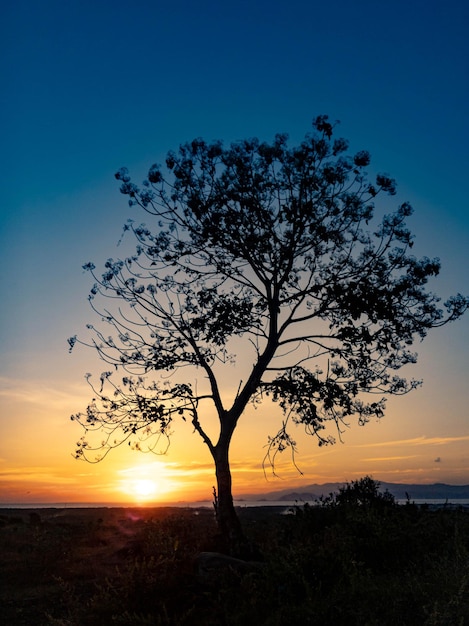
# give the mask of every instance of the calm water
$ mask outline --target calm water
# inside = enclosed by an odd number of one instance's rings
[[[18,509],[34,509],[57,508],[61,509],[68,508],[112,508],[135,507],[147,507],[145,508],[160,507],[197,508],[212,508],[214,504],[210,501],[198,501],[196,502],[185,502],[167,503],[155,502],[140,503],[136,502],[122,503],[97,503],[75,502],[65,503],[61,502],[55,503],[4,503],[0,502],[0,509],[9,509],[13,508]],[[306,502],[300,501],[269,501],[261,500],[259,501],[235,501],[235,506],[242,507],[282,507],[287,508],[297,506],[301,506]],[[426,504],[438,506],[442,506],[446,504],[456,506],[469,506],[469,498],[454,498],[450,500],[442,499],[411,499],[411,501],[418,505]],[[407,500],[400,500],[395,500],[400,504],[405,504]],[[314,502],[309,502],[309,504],[314,504]]]

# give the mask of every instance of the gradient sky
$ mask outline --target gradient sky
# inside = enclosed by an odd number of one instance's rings
[[[409,223],[416,236],[415,254],[441,257],[443,270],[431,287],[444,298],[458,291],[469,295],[469,209],[467,196],[469,61],[469,4],[464,0],[337,0],[161,1],[81,0],[5,0],[0,23],[2,149],[0,155],[1,198],[0,421],[0,502],[116,501],[135,497],[138,485],[145,498],[145,480],[154,481],[157,501],[210,496],[214,478],[208,452],[187,426],[179,424],[167,456],[153,457],[127,451],[117,452],[96,466],[77,462],[70,456],[81,433],[68,416],[84,408],[90,397],[83,375],[105,369],[91,352],[81,348],[68,355],[66,339],[95,319],[86,301],[91,279],[80,267],[91,259],[99,266],[110,256],[118,256],[117,242],[127,217],[141,218],[119,193],[113,173],[125,164],[138,181],[144,178],[148,167],[182,142],[198,136],[229,141],[254,136],[270,141],[276,132],[288,132],[293,143],[301,140],[316,115],[324,113],[342,122],[339,133],[350,140],[352,150],[369,149],[374,169],[393,175],[399,184],[396,204],[409,199],[416,211]],[[356,478],[368,474],[385,481],[469,483],[469,317],[436,331],[418,349],[420,360],[408,375],[424,379],[424,386],[409,396],[390,400],[385,419],[362,428],[353,425],[340,444],[323,450],[298,432],[300,476],[287,460],[277,469],[281,478],[265,480],[261,465],[267,433],[276,431],[268,408],[251,411],[240,427],[231,452],[236,494]]]

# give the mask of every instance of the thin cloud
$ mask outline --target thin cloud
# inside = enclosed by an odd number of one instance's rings
[[[410,439],[397,440],[356,445],[355,447],[360,448],[386,447],[389,446],[411,446],[434,445],[442,445],[460,442],[469,441],[469,435],[462,435],[464,436],[448,437],[432,437],[428,438],[424,436]]]
[[[172,462],[165,462],[167,468],[176,472],[197,472],[214,474],[214,464],[209,462],[207,463],[193,461],[188,463],[180,462],[182,463]],[[262,465],[259,460],[249,461],[244,460],[242,461],[231,461],[230,466],[232,471],[240,472],[257,471],[261,469]]]
[[[404,460],[408,459],[417,458],[417,455],[408,455],[406,456],[395,456],[379,457],[375,457],[365,458],[361,459],[362,462],[366,461],[367,462],[383,462],[400,460]]]
[[[53,407],[60,408],[64,408],[75,402],[83,402],[84,395],[83,390],[83,385],[74,384],[66,386],[66,390],[62,384],[60,389],[44,386],[44,383],[40,381],[26,381],[5,377],[0,377],[0,398],[17,402],[47,406],[49,410]]]
[[[4,482],[25,482],[38,483],[69,484],[77,484],[76,476],[66,476],[58,474],[54,471],[54,468],[47,468],[43,467],[37,468],[31,468],[16,468],[0,472],[0,476]]]

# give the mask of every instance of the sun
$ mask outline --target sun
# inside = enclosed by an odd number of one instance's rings
[[[148,479],[138,479],[134,481],[133,480],[132,489],[136,497],[140,499],[147,499],[155,497],[157,493],[157,487],[156,483],[152,480]]]
[[[144,504],[160,501],[174,492],[177,486],[171,478],[166,464],[159,462],[151,462],[153,463],[142,464],[129,467],[118,470],[119,478],[116,485],[116,489],[122,494],[125,495],[126,501]]]

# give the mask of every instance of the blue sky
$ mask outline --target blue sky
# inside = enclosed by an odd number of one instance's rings
[[[0,453],[2,468],[38,466],[45,461],[30,459],[36,432],[48,432],[47,401],[38,391],[65,396],[57,405],[54,424],[63,431],[52,455],[45,440],[41,459],[67,454],[77,437],[66,420],[87,398],[82,375],[91,368],[100,371],[91,354],[68,357],[66,340],[92,318],[86,300],[90,281],[80,266],[91,258],[98,264],[118,252],[115,246],[127,217],[135,217],[120,194],[113,173],[125,164],[138,181],[144,178],[148,167],[182,142],[198,136],[228,142],[253,135],[268,140],[277,132],[289,132],[293,143],[309,131],[312,118],[323,113],[341,121],[340,131],[354,150],[369,149],[374,169],[390,173],[398,181],[398,202],[409,199],[416,209],[410,223],[416,235],[416,254],[442,257],[443,272],[433,288],[444,297],[458,291],[468,294],[469,212],[466,185],[468,166],[469,4],[463,0],[401,0],[259,1],[107,1],[6,0],[0,26],[2,91],[0,99],[2,125],[1,176],[2,180],[0,245],[2,302],[0,324],[2,400],[0,427],[7,435]],[[468,393],[468,317],[435,335],[421,349],[421,373],[438,392],[431,415],[421,409],[431,391],[419,392],[415,400],[402,399],[397,414],[410,413],[412,437],[469,436]],[[444,479],[469,482],[469,447],[465,439],[452,453],[434,452]],[[398,432],[372,430],[375,441],[408,439],[408,424],[396,419]],[[365,467],[345,464],[350,452],[344,446],[332,455],[345,477]],[[322,477],[311,443],[304,458]],[[453,454],[452,471],[443,475],[444,460]],[[431,480],[434,464],[422,470],[422,480]],[[17,394],[33,387],[39,395]]]

